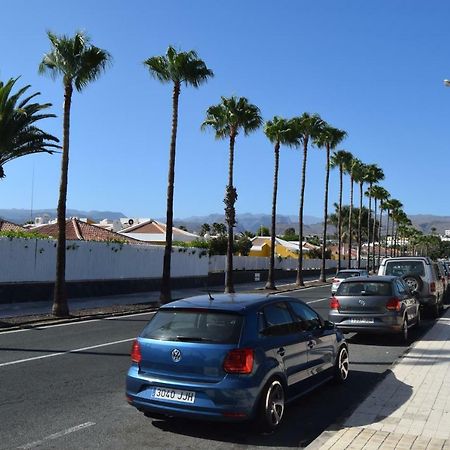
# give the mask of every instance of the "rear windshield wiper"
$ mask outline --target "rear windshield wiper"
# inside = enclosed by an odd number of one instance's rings
[[[185,341],[189,342],[189,341],[208,342],[214,342],[214,340],[212,339],[196,336],[176,336],[175,340],[181,341]]]

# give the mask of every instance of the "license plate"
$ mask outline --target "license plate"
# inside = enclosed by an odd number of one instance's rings
[[[195,392],[191,391],[188,391],[173,389],[164,388],[158,387],[153,388],[151,397],[157,399],[161,399],[168,400],[176,402],[185,403],[195,403]]]
[[[374,323],[374,319],[372,318],[351,318],[350,321],[350,323],[357,324],[370,324]]]

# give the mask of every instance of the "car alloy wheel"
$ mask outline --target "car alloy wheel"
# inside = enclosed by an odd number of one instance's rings
[[[279,380],[274,380],[264,389],[262,400],[262,424],[264,431],[274,431],[279,425],[283,418],[285,406],[285,398],[284,389]]]
[[[346,381],[348,377],[349,371],[349,355],[346,347],[342,346],[339,350],[336,360],[335,373],[335,380],[342,383]]]

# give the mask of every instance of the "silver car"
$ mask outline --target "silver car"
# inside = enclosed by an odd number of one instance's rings
[[[369,277],[356,277],[345,280],[341,283],[336,293],[330,300],[329,320],[335,323],[336,327],[345,333],[350,332],[383,333],[397,333],[405,343],[408,339],[408,331],[411,326],[420,326],[420,305],[416,297],[402,278],[394,276],[373,276]]]
[[[337,290],[341,282],[346,279],[351,277],[362,276],[368,276],[368,274],[367,270],[363,269],[346,269],[344,270],[339,270],[335,276],[332,281],[332,285],[331,290],[332,294],[336,293]]]

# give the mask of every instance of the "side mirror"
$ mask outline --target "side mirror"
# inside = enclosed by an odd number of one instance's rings
[[[324,320],[323,325],[323,329],[328,330],[333,330],[335,328],[335,324],[333,322],[326,320]]]

